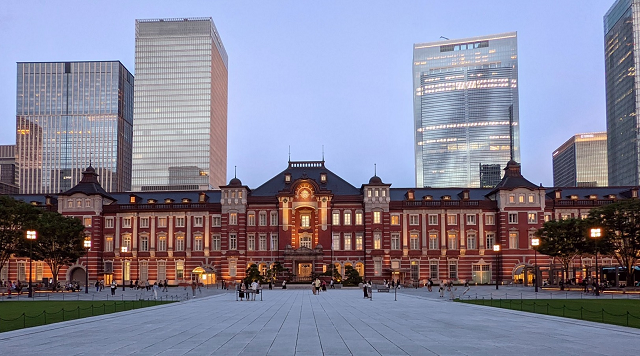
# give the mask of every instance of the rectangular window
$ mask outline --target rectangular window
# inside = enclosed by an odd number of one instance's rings
[[[361,233],[356,233],[355,244],[355,249],[359,251],[363,250],[363,234]]]
[[[410,272],[411,278],[413,281],[417,281],[420,279],[419,268],[419,262],[415,261],[411,261],[410,268]]]
[[[477,249],[476,242],[476,233],[474,232],[468,232],[467,235],[467,249]]]
[[[167,250],[167,240],[166,235],[162,235],[158,236],[158,246],[157,250],[163,252]]]
[[[301,228],[306,229],[310,228],[310,215],[306,214],[303,214],[299,217],[301,218],[301,223],[300,221]]]
[[[437,250],[440,248],[438,238],[438,234],[435,232],[430,232],[429,235],[429,249],[432,250]]]
[[[457,215],[455,214],[447,214],[447,224],[450,225],[457,225]]]
[[[495,225],[495,215],[491,214],[485,216],[486,225]]]
[[[221,236],[219,235],[213,235],[212,238],[212,250],[216,251],[220,251],[221,249]]]
[[[474,214],[468,214],[466,215],[467,225],[476,225],[476,215]]]
[[[163,228],[167,227],[167,218],[165,217],[161,217],[159,218],[158,219],[158,227]]]
[[[185,227],[185,218],[183,217],[176,217],[175,224],[176,227]]]
[[[448,235],[448,249],[452,250],[456,250],[458,248],[457,233],[453,232],[450,232]]]
[[[144,235],[140,236],[140,251],[143,252],[147,252],[149,249],[149,239],[147,235]]]
[[[111,236],[106,236],[105,239],[105,252],[113,252],[114,245],[113,242],[113,237]]]
[[[520,203],[524,203],[525,199],[525,198],[524,194],[519,194],[518,198],[518,202]]]
[[[176,279],[179,280],[183,280],[184,278],[184,261],[176,261]]]
[[[203,249],[203,237],[200,235],[196,235],[194,239],[194,251],[202,251]]]
[[[495,232],[487,232],[486,235],[486,249],[493,249],[493,247],[495,243]]]
[[[438,215],[436,214],[429,214],[428,217],[429,221],[429,225],[438,225]]]
[[[114,219],[112,218],[106,218],[105,221],[105,227],[108,228],[113,228],[114,226]]]
[[[417,250],[420,248],[419,245],[419,235],[416,233],[411,233],[410,236],[410,249],[413,250]]]
[[[126,247],[127,251],[129,252],[133,251],[131,249],[131,235],[123,235],[122,240],[123,238],[122,245],[122,246]]]
[[[122,227],[125,228],[131,228],[131,218],[123,218],[122,221]]]
[[[531,249],[532,247],[532,239],[536,237],[536,235],[535,237],[536,231],[534,230],[529,230],[528,235],[528,249]]]
[[[229,260],[229,275],[232,277],[236,277],[237,275],[237,260],[233,259],[234,260]]]
[[[148,228],[149,226],[149,218],[147,217],[141,217],[140,220],[140,227],[143,228]]]
[[[338,233],[334,233],[333,236],[332,247],[334,251],[339,250],[340,250],[340,234]]]
[[[419,215],[415,214],[411,214],[410,216],[409,214],[409,225],[419,225]]]
[[[373,212],[373,223],[376,224],[380,224],[381,222],[381,213],[380,211],[377,211]]]
[[[352,224],[351,217],[351,212],[345,212],[343,216],[344,224],[345,225],[350,225]]]
[[[271,212],[270,215],[270,225],[273,226],[277,226],[278,224],[278,216],[277,212]]]
[[[255,214],[253,213],[249,213],[247,217],[247,225],[250,226],[255,226]]]
[[[374,275],[376,276],[380,276],[382,273],[382,261],[378,260],[375,260],[374,263]]]
[[[513,204],[514,202],[515,204],[515,195],[511,194],[510,196],[509,194],[508,200],[509,198],[509,203]]]
[[[278,249],[278,235],[274,233],[272,233],[270,237],[271,237],[271,248],[269,248],[273,251],[277,251]]]
[[[457,266],[457,261],[449,261],[449,279],[456,280],[458,279],[457,269],[458,265]]]
[[[139,280],[143,282],[148,280],[148,262],[146,261],[140,261],[139,264],[140,271],[139,274]]]
[[[22,261],[18,262],[18,282],[25,281],[27,280],[26,271],[26,263]]]
[[[253,234],[249,234],[247,238],[247,250],[250,251],[254,251],[255,249],[255,235]]]
[[[358,225],[362,225],[363,223],[363,216],[362,212],[356,212],[355,217],[355,224]]]
[[[528,222],[529,224],[533,224],[537,223],[537,213],[528,213]]]
[[[517,231],[510,231],[509,234],[509,248],[512,249],[518,249],[518,242],[519,238],[518,233]]]
[[[203,217],[194,217],[194,227],[203,227],[204,219]]]
[[[400,225],[400,216],[395,214],[390,216],[390,224],[393,225]]]
[[[237,234],[235,233],[230,233],[229,236],[229,249],[232,250],[237,250]]]
[[[549,214],[545,213],[544,216],[544,222],[547,222],[551,220],[551,214]]]
[[[229,225],[237,225],[237,213],[229,213]]]
[[[267,226],[267,216],[266,212],[260,212],[259,215],[259,226]]]
[[[535,195],[531,194],[529,194],[528,197],[528,202],[531,203],[535,203]]]
[[[158,261],[157,264],[157,276],[158,280],[163,281],[167,279],[166,272],[166,262],[164,261]]]
[[[126,280],[131,280],[131,262],[129,261],[124,261],[123,264],[123,279]]]
[[[373,234],[374,239],[373,240],[374,247],[373,245],[374,250],[375,249],[381,249],[381,232],[377,231]]]
[[[340,212],[336,211],[334,211],[332,215],[332,224],[335,225],[339,225],[340,223]]]
[[[212,216],[212,227],[221,227],[221,216]]]
[[[508,220],[509,224],[517,224],[518,222],[518,213],[508,213]]]
[[[391,236],[391,249],[394,250],[400,250],[400,234],[398,233],[392,233]]]
[[[344,236],[344,250],[352,250],[352,235],[349,233],[345,233]]]
[[[259,250],[262,251],[266,251],[267,249],[267,238],[266,234],[260,234],[259,237]],[[265,223],[266,221],[266,215],[265,217]]]
[[[92,218],[90,217],[85,217],[83,220],[84,226],[87,227],[91,227],[92,225]]]
[[[588,218],[588,213],[581,213],[580,215],[580,219],[584,220]]]
[[[438,269],[439,265],[438,261],[430,261],[429,267],[430,269],[430,278],[436,280],[434,283],[438,281],[437,280],[439,277],[439,273]]]
[[[176,237],[176,246],[175,250],[178,251],[184,251],[185,247],[185,239],[184,235],[179,235],[177,236]]]

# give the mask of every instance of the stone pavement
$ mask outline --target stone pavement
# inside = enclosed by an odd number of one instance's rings
[[[394,302],[394,293],[374,293],[373,300],[363,299],[361,291],[356,289],[333,290],[316,296],[308,290],[282,290],[264,291],[264,301],[236,301],[233,293],[199,296],[188,301],[13,331],[0,334],[0,350],[3,355],[101,355],[108,354],[163,355],[453,355],[629,355],[638,353],[637,341],[640,330],[590,322],[452,302],[427,294],[426,289],[402,290]]]

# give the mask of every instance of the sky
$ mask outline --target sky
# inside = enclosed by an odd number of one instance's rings
[[[614,0],[548,0],[526,1],[503,0],[413,1],[351,0],[195,1],[127,0],[91,1],[3,0],[0,9],[0,144],[15,144],[16,62],[83,61],[119,60],[134,74],[135,19],[199,17],[212,17],[229,56],[228,131],[228,180],[234,177],[234,166],[244,185],[255,188],[286,168],[290,150],[291,161],[322,160],[323,151],[327,168],[357,187],[367,182],[374,172],[393,187],[415,187],[412,69],[413,44],[436,41],[442,36],[453,39],[516,31],[518,36],[521,160],[523,176],[536,184],[553,185],[552,152],[573,135],[579,133],[606,131],[605,106],[603,16]]]

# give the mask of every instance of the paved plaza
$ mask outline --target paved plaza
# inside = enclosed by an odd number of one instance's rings
[[[215,289],[206,290],[187,301],[8,332],[0,334],[0,351],[7,355],[93,355],[118,354],[131,355],[446,355],[629,355],[638,353],[637,341],[640,331],[636,329],[495,308],[452,302],[422,288],[417,290],[407,289],[395,293],[374,293],[373,300],[364,299],[359,289],[331,290],[316,296],[309,290],[265,290],[262,301],[236,301],[233,293]],[[467,295],[482,296],[494,293],[521,293],[522,298],[536,297],[530,288],[502,288],[498,291],[490,287],[472,287]],[[580,298],[579,293],[555,291],[556,297]],[[615,298],[639,297],[619,295]]]

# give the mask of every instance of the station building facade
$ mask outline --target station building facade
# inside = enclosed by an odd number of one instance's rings
[[[637,199],[638,187],[545,188],[531,183],[522,176],[519,163],[511,161],[507,164],[503,178],[495,188],[394,188],[376,175],[359,187],[350,184],[327,168],[324,161],[289,161],[287,168],[257,188],[251,189],[235,178],[218,190],[108,193],[99,185],[94,167],[87,168],[80,183],[58,196],[16,195],[17,199],[82,219],[92,246],[87,256],[61,271],[58,279],[83,282],[88,269],[90,283],[103,279],[106,283],[167,280],[173,285],[197,280],[205,284],[244,279],[248,265],[255,264],[263,271],[277,262],[288,268],[294,281],[305,281],[335,265],[343,275],[346,266],[353,266],[365,279],[374,281],[397,280],[405,284],[423,284],[427,279],[477,283],[531,283],[533,278],[534,254],[530,240],[545,221],[570,217],[585,217],[591,209],[622,199]],[[28,280],[28,258],[12,258],[2,272],[2,280]],[[577,258],[570,272],[572,276],[593,272],[593,257]],[[547,266],[540,278],[551,278],[554,272],[549,257],[537,254],[538,266]],[[34,262],[33,279],[38,281],[51,275],[43,262]],[[599,262],[604,265],[614,262],[606,257]]]

